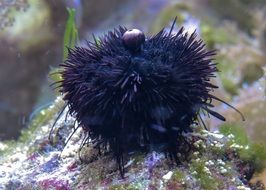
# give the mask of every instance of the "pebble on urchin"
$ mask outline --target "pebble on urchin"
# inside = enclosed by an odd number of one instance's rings
[[[178,153],[184,154],[183,146],[187,146],[185,134],[193,131],[192,124],[200,123],[200,111],[204,111],[224,121],[225,117],[212,110],[212,100],[218,100],[236,109],[210,93],[216,86],[210,83],[210,79],[217,73],[216,63],[212,62],[215,51],[206,50],[203,41],[197,38],[196,33],[189,35],[181,28],[177,33],[173,34],[174,23],[168,34],[164,29],[154,36],[145,37],[144,33],[137,29],[128,30],[124,27],[120,27],[102,37],[96,42],[88,42],[86,47],[77,47],[69,50],[68,59],[60,66],[63,68],[60,88],[71,114],[75,116],[79,124],[85,132],[87,141],[92,143],[100,150],[111,151],[115,157],[122,175],[124,171],[123,154],[135,151],[149,151],[153,150],[166,152],[171,158],[178,160]]]

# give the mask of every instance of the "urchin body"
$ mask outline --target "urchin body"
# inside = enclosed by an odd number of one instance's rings
[[[63,65],[61,91],[65,94],[64,98],[68,103],[71,113],[75,115],[78,121],[93,142],[99,147],[109,147],[117,159],[119,165],[123,165],[123,153],[141,150],[158,150],[168,152],[172,158],[177,159],[177,154],[184,143],[182,134],[192,131],[191,125],[197,121],[200,110],[204,110],[220,119],[225,120],[221,115],[208,108],[212,107],[211,102],[214,97],[209,93],[216,87],[210,83],[210,79],[218,69],[212,62],[214,51],[207,51],[202,41],[197,39],[195,33],[188,35],[181,29],[175,34],[167,33],[163,30],[153,37],[145,38],[143,33],[136,29],[131,30],[121,27],[106,35],[97,42],[87,44],[87,47],[77,47],[69,51],[69,56]]]

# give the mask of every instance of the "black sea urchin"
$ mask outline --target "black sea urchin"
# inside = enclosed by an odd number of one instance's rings
[[[123,154],[133,151],[150,150],[160,150],[166,152],[174,159],[178,159],[177,155],[180,151],[180,147],[184,145],[184,134],[192,131],[191,125],[197,122],[201,109],[221,120],[226,120],[223,116],[216,112],[211,110],[213,99],[220,101],[232,107],[209,92],[218,87],[210,83],[210,79],[215,76],[217,71],[216,64],[212,62],[215,51],[207,51],[202,40],[196,39],[196,33],[189,35],[181,28],[176,34],[172,34],[174,23],[169,33],[163,30],[154,36],[145,38],[144,34],[138,29],[129,30],[123,26],[109,33],[93,43],[88,41],[87,47],[76,47],[70,50],[67,60],[61,66],[63,67],[62,76],[61,91],[64,95],[64,99],[69,107],[70,113],[75,115],[79,123],[83,128],[89,139],[100,147],[105,147],[113,153],[119,165],[120,171],[123,175]]]

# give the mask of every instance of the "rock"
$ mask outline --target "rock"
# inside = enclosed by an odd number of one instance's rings
[[[253,176],[254,170],[243,169],[252,167],[252,160],[243,160],[240,155],[249,155],[250,148],[242,145],[236,134],[226,133],[223,134],[218,132],[212,133],[205,130],[199,129],[192,133],[186,134],[186,138],[192,143],[193,150],[188,158],[176,165],[162,153],[152,152],[147,154],[139,153],[135,153],[125,156],[126,163],[125,168],[125,178],[122,179],[115,161],[110,154],[99,155],[91,146],[84,146],[80,153],[82,161],[78,158],[80,146],[82,141],[83,131],[79,129],[69,140],[66,147],[63,142],[66,142],[72,133],[75,119],[69,115],[67,117],[67,107],[57,121],[52,134],[53,144],[47,143],[48,133],[54,122],[55,117],[63,106],[62,100],[58,98],[54,105],[42,112],[35,118],[34,123],[28,131],[23,133],[25,136],[18,142],[13,144],[13,146],[8,148],[2,143],[3,151],[3,155],[0,160],[0,189],[62,189],[66,190],[77,189],[108,189],[112,190],[133,189],[163,189],[167,190],[174,189],[228,189],[233,188],[238,189],[251,187],[246,176]],[[46,149],[40,144],[45,144]]]

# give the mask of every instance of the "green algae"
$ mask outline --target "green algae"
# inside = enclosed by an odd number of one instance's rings
[[[168,181],[167,182],[165,186],[166,186],[166,189],[185,189],[185,180],[186,174],[178,168],[177,168],[173,170],[173,173],[171,179]]]
[[[69,51],[69,49],[73,49],[78,42],[79,44],[79,40],[78,29],[75,19],[76,11],[74,8],[67,8],[68,16],[68,17],[65,28],[63,43],[63,60],[64,62],[67,58]],[[58,86],[60,86],[60,81],[62,81],[62,77],[61,75],[62,69],[60,68],[52,68],[49,74],[50,79]],[[55,87],[56,94],[59,95],[59,92],[57,88]],[[94,41],[97,42],[97,40]]]
[[[63,53],[63,61],[66,60],[66,59],[68,55],[68,48],[74,48],[76,44],[77,43],[79,42],[78,31],[77,26],[75,21],[75,17],[76,11],[74,8],[67,8],[68,14],[68,19],[66,24],[64,36]]]
[[[236,42],[236,39],[225,30],[224,28],[215,26],[210,24],[205,23],[207,22],[202,22],[200,26],[201,31],[201,35],[208,48],[212,49],[213,48],[214,48],[216,44],[231,44]]]
[[[212,174],[208,169],[205,164],[206,160],[203,158],[200,159],[192,160],[190,164],[190,171],[192,174],[196,179],[200,185],[202,189],[207,190],[214,190],[219,189],[219,188],[221,181],[213,175]]]
[[[230,143],[232,143],[234,142],[240,145],[246,146],[247,144],[248,146],[249,141],[248,137],[244,129],[244,128],[237,124],[231,123],[227,123],[222,125],[221,125],[219,129],[220,132],[225,135],[228,136],[232,134],[234,136],[233,141],[231,139]]]
[[[134,184],[130,184],[126,183],[127,184],[119,184],[113,185],[108,188],[110,190],[139,190],[141,189],[141,185],[136,184],[132,183]]]
[[[225,124],[220,127],[220,132],[227,136],[231,135],[235,136],[228,142],[228,146],[232,148],[236,147],[240,159],[246,162],[251,163],[257,173],[262,172],[263,170],[266,166],[266,148],[263,144],[255,142],[251,142],[248,137],[243,127],[236,124]]]
[[[177,181],[182,181],[183,180],[185,176],[184,172],[183,172],[179,169],[178,168],[174,170],[173,173],[172,178],[170,179]]]
[[[256,143],[251,143],[250,142],[249,147],[246,151],[245,149],[241,151],[240,152],[239,154],[241,159],[244,161],[251,162],[254,167],[255,171],[259,173],[263,171],[266,166],[266,149],[264,145]]]
[[[186,185],[185,181],[186,175],[180,168],[177,168],[173,170],[173,172],[172,176],[170,180],[166,182],[165,186],[167,190],[170,189],[168,190],[175,189],[185,189]]]

